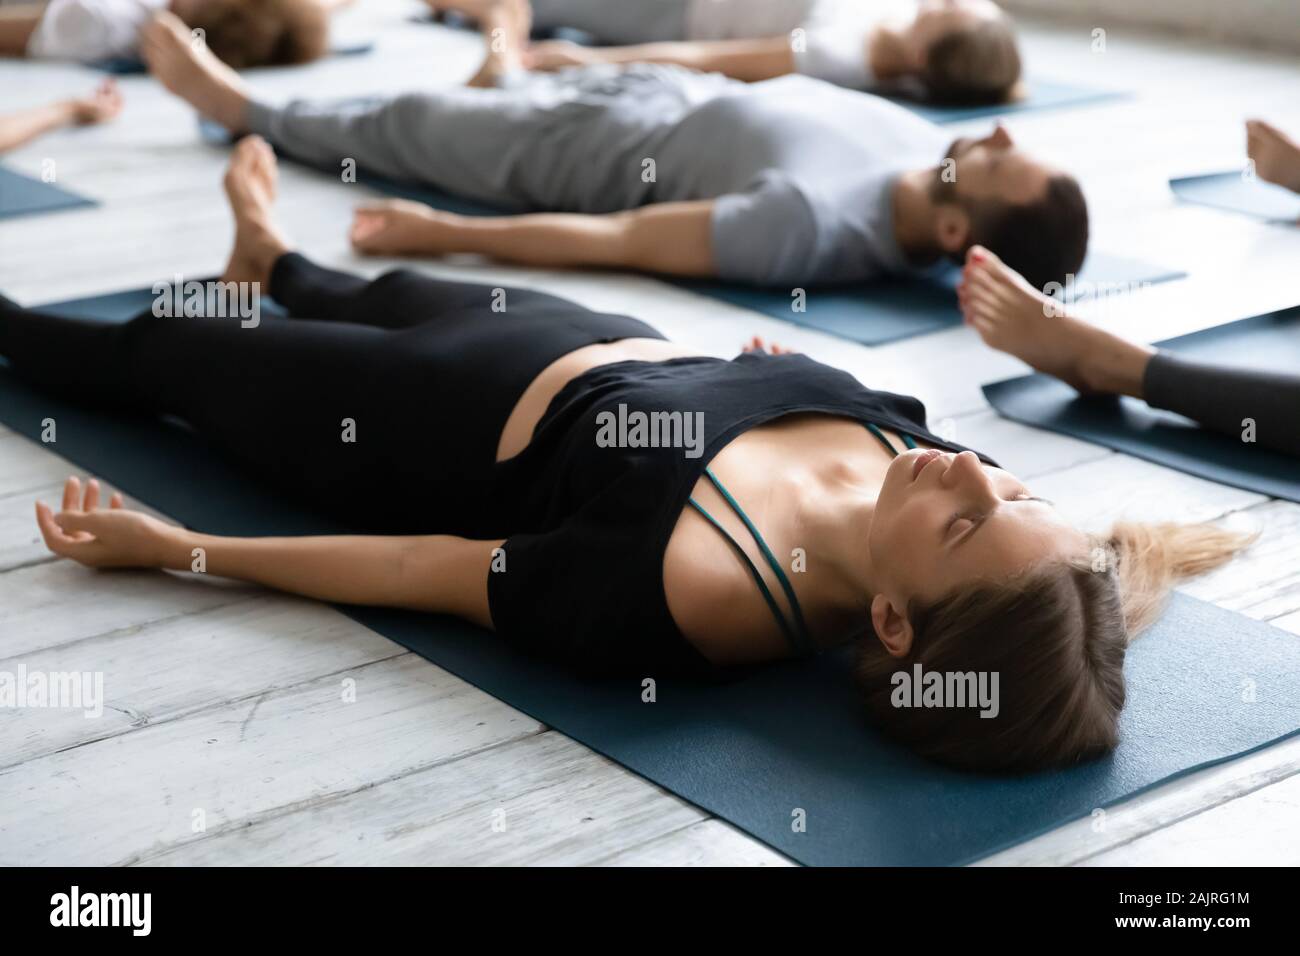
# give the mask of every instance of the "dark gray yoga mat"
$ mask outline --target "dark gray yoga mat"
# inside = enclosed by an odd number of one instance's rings
[[[865,723],[854,691],[847,652],[758,669],[719,686],[657,676],[656,704],[642,703],[642,677],[592,682],[517,652],[491,634],[451,619],[391,610],[341,607],[351,617],[517,708],[761,839],[801,863],[829,865],[948,865],[973,861],[1185,773],[1244,754],[1296,733],[1300,725],[1300,638],[1191,598],[1178,597],[1160,623],[1133,647],[1128,661],[1129,703],[1123,717],[1121,746],[1110,757],[1068,770],[1015,777],[964,774],[937,767],[890,743]],[[0,422],[37,441],[45,418],[56,419],[58,440],[52,450],[193,528],[216,534],[249,535],[328,533],[352,529],[307,511],[246,477],[191,432],[159,420],[88,410],[30,389],[0,363]],[[152,301],[145,290],[49,309],[118,321]],[[1254,686],[1253,701],[1243,700],[1245,687]],[[792,824],[801,816],[807,823],[802,833]]]
[[[878,346],[962,324],[954,290],[961,271],[955,267],[935,270],[925,278],[899,278],[852,286],[809,288],[802,302],[803,311],[796,311],[792,290],[763,288],[716,281],[661,277],[674,285],[776,318],[870,346]],[[1169,281],[1186,276],[1182,271],[1145,261],[1093,252],[1084,266],[1078,280],[1112,288]],[[479,201],[464,199],[430,187],[359,173],[358,181],[381,192],[461,215],[492,216],[509,212]],[[229,144],[226,130],[205,121],[200,122],[201,136],[213,143]]]
[[[96,205],[96,201],[76,194],[50,183],[18,173],[0,165],[0,219],[43,213]]]
[[[1242,214],[1270,222],[1300,225],[1300,195],[1284,188],[1255,178],[1246,178],[1240,170],[1172,179],[1169,186],[1178,198],[1184,201]]]
[[[1182,416],[1151,408],[1138,399],[1110,397],[1081,398],[1072,388],[1049,376],[1035,374],[984,386],[983,393],[996,410],[1006,418],[1075,437],[1220,483],[1300,503],[1300,460],[1203,429]],[[1157,343],[1160,347],[1200,360],[1261,369],[1277,369],[1300,373],[1300,307],[1238,321]],[[1296,410],[1294,427],[1300,428],[1300,409]]]
[[[769,289],[709,281],[669,279],[675,284],[776,318],[870,346],[879,346],[960,325],[962,321],[955,291],[961,272],[956,266],[937,269],[923,277],[895,278],[839,288],[808,288],[804,312],[796,311],[790,289]],[[1185,272],[1136,259],[1095,252],[1090,253],[1078,278],[1077,287],[1086,289],[1085,283],[1114,290],[1184,278]]]

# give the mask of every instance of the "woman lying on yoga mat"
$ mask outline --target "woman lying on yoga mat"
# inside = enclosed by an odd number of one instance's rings
[[[592,312],[549,294],[444,281],[401,269],[370,281],[318,267],[293,251],[272,220],[275,160],[265,142],[250,137],[238,144],[226,182],[237,230],[225,281],[259,283],[292,315],[245,328],[238,319],[157,317],[150,311],[120,326],[41,314],[0,301],[0,352],[33,384],[96,403],[178,416],[256,476],[361,533],[355,536],[237,539],[195,533],[101,501],[98,486],[69,479],[61,512],[38,503],[37,520],[50,550],[91,566],[189,569],[202,548],[207,571],[325,600],[453,614],[497,632],[510,643],[589,671],[655,678],[777,660],[856,640],[867,707],[887,730],[925,754],[964,767],[1021,768],[1074,762],[1116,746],[1126,644],[1153,617],[1172,579],[1216,567],[1242,546],[1241,538],[1211,527],[1120,525],[1104,538],[1079,532],[992,460],[931,434],[918,400],[863,387],[852,376],[799,355],[749,352],[729,361],[693,353],[633,318]],[[894,674],[925,671],[999,673],[999,715],[989,720],[970,708],[894,708]]]
[[[660,63],[675,64],[751,82],[800,73],[859,90],[911,82],[932,102],[966,105],[1005,102],[1021,77],[1021,61],[1013,21],[991,0],[874,0],[852,4],[834,0],[674,0],[641,0],[616,4],[600,0],[532,0],[536,24],[543,27],[568,26],[586,30],[604,41],[611,32],[633,45],[592,47],[561,40],[533,44],[527,57],[530,68],[544,70],[598,63]],[[476,0],[471,5],[481,14],[491,0]],[[434,7],[467,6],[463,0],[452,4],[429,0]]]
[[[970,251],[958,295],[965,321],[974,327],[988,345],[1018,357],[1038,371],[1057,377],[1082,393],[1109,393],[1142,399],[1153,407],[1172,411],[1233,438],[1241,437],[1244,418],[1255,421],[1255,440],[1264,447],[1300,457],[1300,376],[1294,369],[1272,371],[1220,365],[1185,358],[1120,338],[1079,319],[1060,313],[1060,303],[1043,295],[989,251],[977,246]]]
[[[16,148],[45,134],[70,125],[92,125],[110,121],[120,113],[122,106],[121,94],[112,79],[103,81],[90,95],[57,101],[46,105],[8,113],[0,113],[0,154]]]

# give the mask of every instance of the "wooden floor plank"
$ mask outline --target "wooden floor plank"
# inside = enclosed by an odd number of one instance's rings
[[[624,846],[648,841],[703,819],[704,813],[557,733],[549,732],[476,753],[472,759],[447,762],[332,800],[315,800],[307,807],[218,833],[139,862],[153,864],[428,865],[576,865],[595,861]],[[303,832],[316,835],[311,842],[298,838]]]
[[[205,833],[241,826],[266,813],[373,786],[383,781],[541,731],[538,723],[413,655],[403,655],[255,697],[30,760],[0,773],[0,804],[7,809],[0,823],[0,865],[56,860],[69,865],[110,865],[124,863],[196,838],[195,827],[201,823]],[[316,841],[299,829],[297,841],[305,847]],[[499,785],[512,787],[509,774]]]

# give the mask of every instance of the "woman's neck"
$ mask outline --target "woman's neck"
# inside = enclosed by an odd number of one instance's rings
[[[806,604],[810,626],[821,644],[840,643],[860,632],[869,618],[870,602],[877,589],[872,585],[875,576],[867,543],[876,507],[876,501],[887,460],[880,462],[868,447],[862,454],[840,459],[816,473],[816,480],[808,483],[797,504],[793,540],[807,542],[801,548],[808,576],[800,585],[801,600]],[[864,429],[863,434],[867,441],[873,441]]]

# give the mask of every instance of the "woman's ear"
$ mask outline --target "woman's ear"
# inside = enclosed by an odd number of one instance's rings
[[[912,626],[905,613],[896,608],[889,598],[880,593],[872,598],[871,615],[876,636],[891,656],[898,657],[905,657],[911,649],[913,638]]]

